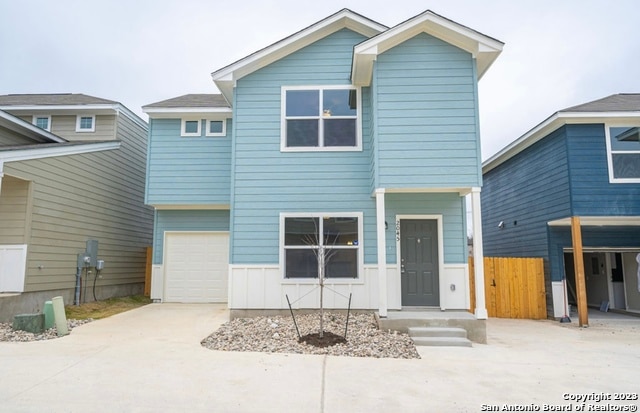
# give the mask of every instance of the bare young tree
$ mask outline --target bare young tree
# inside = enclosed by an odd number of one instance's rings
[[[326,270],[332,257],[338,252],[333,246],[335,246],[338,240],[340,233],[333,234],[333,243],[329,234],[324,235],[319,233],[319,229],[314,220],[315,230],[315,234],[311,235],[309,234],[304,237],[305,244],[314,247],[313,251],[317,259],[318,265],[318,276],[320,291],[320,324],[319,337],[323,338],[324,334],[323,319],[324,312],[323,303],[324,286]]]

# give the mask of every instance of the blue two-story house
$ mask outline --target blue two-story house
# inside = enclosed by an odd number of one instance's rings
[[[351,308],[378,310],[380,315],[407,307],[433,307],[445,310],[470,308],[470,293],[467,257],[466,195],[472,196],[474,237],[481,239],[479,204],[482,185],[477,82],[501,52],[503,43],[429,11],[390,28],[345,9],[211,74],[220,95],[187,95],[147,105],[142,109],[151,117],[146,202],[155,208],[152,299],[168,302],[228,302],[232,315],[287,308],[287,296],[296,308],[318,308],[318,276],[323,271],[328,287],[324,295],[324,307],[345,308],[352,293]],[[482,267],[476,273],[477,318],[486,319]],[[324,267],[317,264],[322,250],[327,258]],[[480,242],[474,254],[482,257]]]
[[[639,270],[640,258],[640,94],[618,94],[559,111],[483,163],[484,183],[482,197],[484,251],[488,256],[544,257],[548,310],[548,316],[558,318],[568,314],[567,303],[577,304],[575,282],[572,231],[572,217],[578,217],[582,242],[586,297],[588,306],[599,307],[604,303],[613,309],[640,312]]]

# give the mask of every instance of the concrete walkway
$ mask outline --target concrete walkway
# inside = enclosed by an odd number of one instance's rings
[[[565,394],[638,393],[640,376],[640,318],[592,319],[590,328],[579,328],[575,319],[573,324],[544,321],[490,319],[487,326],[489,345],[476,344],[471,348],[419,348],[422,360],[379,359],[212,351],[199,346],[200,341],[227,320],[228,312],[221,305],[191,305],[154,304],[75,328],[69,336],[44,342],[18,343],[0,343],[0,412],[385,412],[478,412],[506,404],[534,406],[571,404],[574,412],[580,403],[565,400]],[[592,404],[614,403],[640,406],[636,401],[586,402]]]

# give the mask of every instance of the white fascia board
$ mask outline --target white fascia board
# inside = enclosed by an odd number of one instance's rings
[[[488,68],[502,51],[503,43],[460,25],[452,21],[443,18],[429,11],[423,13],[355,46],[352,68],[352,78],[361,81],[372,69],[368,67],[375,59],[368,58],[360,59],[360,54],[369,55],[374,51],[380,54],[400,44],[422,32],[426,33],[468,52],[478,60],[478,77],[481,78]],[[370,77],[366,84],[360,84],[365,87],[370,81]],[[366,74],[359,74],[360,70]]]
[[[568,124],[602,124],[615,122],[616,123],[636,123],[640,121],[640,111],[635,112],[557,112],[491,157],[482,164],[482,170],[483,174],[488,172],[524,150],[531,146],[562,126]]]
[[[230,210],[230,204],[148,204],[157,210]]]
[[[3,118],[21,128],[37,134],[53,142],[62,143],[67,142],[67,140],[56,135],[50,132],[40,128],[32,124],[1,110],[0,111],[0,118]]]
[[[143,112],[153,119],[174,118],[185,116],[194,117],[201,117],[206,118],[211,116],[223,118],[232,118],[233,112],[231,108],[215,108],[213,107],[209,108],[177,107],[175,108],[142,108]]]
[[[81,144],[61,145],[49,146],[45,148],[30,147],[30,148],[0,151],[0,163],[29,160],[53,157],[81,154],[102,151],[119,149],[122,144],[118,140],[111,142],[105,142]]]
[[[387,27],[373,22],[346,9],[332,16],[271,45],[211,74],[213,80],[228,102],[232,103],[233,97],[232,91],[237,80],[293,53],[343,28],[347,28],[368,37],[374,36],[387,29]]]
[[[580,216],[580,226],[640,226],[640,216]],[[571,217],[567,217],[558,219],[547,222],[547,226],[571,226]]]

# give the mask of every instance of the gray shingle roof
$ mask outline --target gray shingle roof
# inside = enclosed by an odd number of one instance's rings
[[[91,96],[83,94],[65,93],[58,94],[16,94],[0,95],[0,106],[15,106],[50,105],[84,105],[107,104],[116,104],[120,103],[115,101]]]
[[[187,94],[182,96],[177,97],[146,105],[142,108],[201,108],[218,107],[227,108],[230,106],[221,94]]]
[[[603,98],[590,102],[564,109],[558,112],[617,112],[640,111],[640,94],[626,93],[622,93]]]

